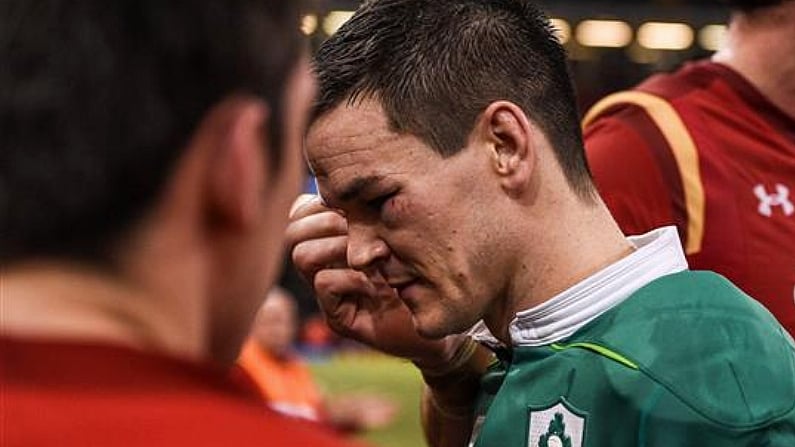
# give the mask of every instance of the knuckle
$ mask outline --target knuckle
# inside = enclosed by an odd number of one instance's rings
[[[295,247],[292,252],[292,260],[294,264],[302,273],[306,274],[310,272],[317,263],[316,258],[316,252],[309,247],[308,244],[303,243],[296,246]]]
[[[335,279],[330,275],[322,274],[325,272],[320,272],[315,276],[313,284],[316,294],[321,298],[332,293],[333,289],[335,285]]]
[[[327,232],[337,234],[344,234],[347,230],[347,224],[345,218],[333,211],[327,211],[317,215],[317,226],[319,231],[321,230]]]
[[[301,242],[297,237],[297,236],[293,222],[287,226],[284,235],[284,246],[288,248],[288,250],[292,250],[295,246]]]

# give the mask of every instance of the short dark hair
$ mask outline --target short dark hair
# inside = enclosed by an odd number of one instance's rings
[[[0,165],[0,264],[35,258],[73,258],[103,264],[112,260],[114,247],[153,205],[200,120],[217,103],[231,94],[247,94],[262,98],[273,111],[269,137],[273,150],[269,155],[276,165],[280,159],[280,112],[284,86],[303,49],[299,28],[299,6],[292,0],[3,0],[0,4]]]
[[[313,112],[313,120],[346,101],[352,103],[370,96],[381,102],[393,130],[414,134],[443,156],[450,156],[462,149],[478,115],[495,100],[508,100],[520,106],[542,129],[550,140],[569,183],[582,197],[592,197],[594,191],[585,157],[574,90],[568,68],[565,51],[559,42],[547,17],[532,3],[522,0],[372,0],[364,3],[354,16],[320,47],[313,61],[319,84],[319,96]]]

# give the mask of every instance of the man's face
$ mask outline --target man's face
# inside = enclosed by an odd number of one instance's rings
[[[486,152],[471,144],[453,157],[443,158],[413,135],[392,133],[380,104],[373,99],[353,105],[343,104],[320,118],[310,128],[306,143],[309,161],[317,176],[320,193],[328,205],[345,216],[348,223],[348,265],[377,280],[380,276],[393,288],[412,313],[415,326],[420,334],[427,337],[438,337],[465,330],[481,318],[489,303],[498,292],[500,274],[492,266],[491,221],[488,217],[488,203],[499,194],[496,182],[489,181],[489,164]]]

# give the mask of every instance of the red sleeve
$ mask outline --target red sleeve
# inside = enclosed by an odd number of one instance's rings
[[[617,113],[603,115],[586,128],[584,136],[588,163],[600,194],[624,233],[628,235],[641,234],[658,227],[677,223],[671,189],[678,179],[677,168],[666,165],[673,158],[665,140],[643,110],[635,106],[621,106]]]

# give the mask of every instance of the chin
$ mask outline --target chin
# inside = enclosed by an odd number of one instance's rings
[[[435,319],[430,316],[425,316],[428,318],[423,318],[423,316],[413,315],[413,321],[415,329],[420,336],[427,339],[440,339],[452,334],[455,334],[461,332],[454,328],[447,322],[443,320]]]

